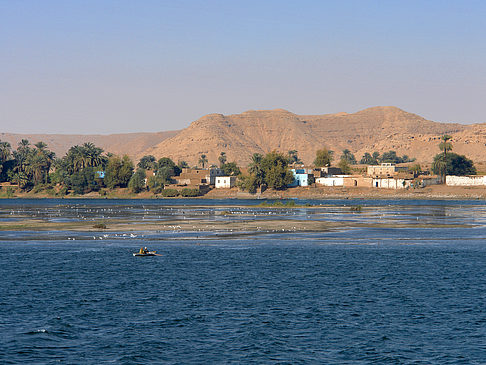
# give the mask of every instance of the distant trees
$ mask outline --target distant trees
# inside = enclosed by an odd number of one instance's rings
[[[432,172],[441,176],[442,182],[445,182],[445,175],[452,175],[460,176],[469,175],[475,175],[477,172],[473,162],[465,156],[450,152],[452,149],[451,136],[446,134],[441,137],[441,143],[438,145],[441,152],[435,156],[432,165]]]
[[[365,152],[363,156],[360,161],[360,164],[373,165],[377,165],[378,163],[378,162],[377,158],[372,156],[369,152]]]
[[[205,154],[201,154],[201,155],[198,162],[204,169],[208,162],[208,160]]]
[[[226,163],[221,166],[221,170],[222,170],[224,175],[227,176],[238,176],[242,173],[241,172],[239,168],[235,162],[229,162],[231,163]]]
[[[351,174],[352,170],[350,164],[347,159],[343,158],[341,158],[338,164],[339,169],[340,168],[342,173],[346,175]]]
[[[177,165],[173,161],[173,160],[167,157],[163,157],[157,161],[155,171],[155,175],[160,178],[161,178],[165,185],[171,183],[172,177],[180,175],[182,169]]]
[[[242,177],[239,182],[240,187],[251,192],[256,192],[257,188],[263,186],[278,190],[284,189],[295,180],[288,166],[288,158],[282,154],[274,151],[263,156],[260,154],[255,154],[252,156],[252,160],[249,166],[250,175]]]
[[[121,158],[115,155],[108,159],[108,161],[105,172],[104,182],[107,187],[111,189],[118,187],[122,188],[127,187],[130,180],[133,174],[134,168],[133,162],[131,160],[126,154]]]
[[[477,171],[472,160],[469,159],[465,156],[450,152],[452,153],[446,153],[445,162],[444,164],[444,156],[442,153],[435,156],[432,165],[432,169],[433,173],[437,174],[442,176],[442,181],[445,181],[445,175],[453,175],[460,176],[471,175],[475,175]]]
[[[298,151],[296,150],[289,150],[287,154],[288,156],[289,165],[290,164],[302,164],[302,162],[298,156]]]
[[[411,166],[410,165],[409,171],[412,172],[415,178],[419,176],[422,171],[421,165],[419,164],[415,164]]]
[[[225,152],[221,152],[219,157],[218,158],[220,165],[221,168],[226,162],[227,160],[226,154]]]
[[[134,193],[139,193],[143,190],[145,189],[145,182],[146,174],[144,169],[140,168],[138,168],[134,174],[132,176],[128,184],[129,189]]]
[[[137,165],[137,167],[145,170],[154,170],[156,166],[156,158],[152,155],[144,155],[139,161]]]
[[[331,162],[333,159],[333,151],[329,150],[325,148],[319,149],[321,150],[316,151],[316,157],[314,161],[314,165],[317,167],[323,167],[330,166]]]
[[[412,162],[416,160],[414,158],[410,158],[406,155],[400,156],[397,155],[396,151],[392,150],[385,152],[380,156],[380,152],[374,152],[371,155],[369,152],[365,152],[363,156],[360,161],[361,164],[374,165],[381,163],[392,163],[397,164],[401,163]]]
[[[344,160],[345,161],[350,165],[356,165],[357,163],[355,156],[351,152],[349,149],[344,149],[340,158],[340,160]]]
[[[9,161],[13,161],[11,158],[11,146],[9,142],[4,142],[0,141],[0,182],[6,181],[8,177],[9,164],[8,163]],[[10,168],[12,168],[13,164],[11,162],[10,164]]]

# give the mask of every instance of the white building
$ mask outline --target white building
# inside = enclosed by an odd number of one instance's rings
[[[329,177],[319,177],[315,179],[316,184],[317,184],[325,186],[343,186],[344,184],[344,177],[342,176],[333,176]]]
[[[236,176],[218,176],[216,177],[215,178],[215,188],[231,188],[235,186],[236,184]]]
[[[474,176],[446,176],[446,185],[451,186],[486,186],[486,176],[476,176],[472,175]]]
[[[413,181],[414,180],[407,179],[385,178],[373,178],[372,186],[375,188],[399,189],[403,189],[408,188],[410,187]]]
[[[210,185],[215,185],[216,181],[216,178],[219,177],[224,176],[224,172],[219,168],[215,167],[209,169],[209,178],[208,180]]]

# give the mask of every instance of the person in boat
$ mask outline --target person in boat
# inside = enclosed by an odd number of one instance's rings
[[[144,247],[144,253],[146,254],[150,251],[148,251],[147,247]]]
[[[142,248],[142,246],[139,251],[139,254],[145,254],[146,252],[146,248]]]

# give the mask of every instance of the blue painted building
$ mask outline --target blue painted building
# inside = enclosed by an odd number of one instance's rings
[[[309,181],[309,177],[311,178],[313,177],[312,170],[308,170],[303,168],[299,168],[295,169],[291,169],[292,172],[294,176],[294,180],[292,184],[288,185],[289,187],[304,186],[308,186],[310,185]]]

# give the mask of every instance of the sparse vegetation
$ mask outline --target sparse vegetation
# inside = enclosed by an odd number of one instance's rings
[[[362,212],[362,206],[360,205],[354,205],[356,206],[351,206],[350,209],[352,212]]]
[[[333,159],[333,151],[324,148],[322,149],[317,151],[316,153],[316,157],[314,161],[314,165],[317,167],[323,167],[330,166]]]
[[[183,188],[180,193],[181,196],[184,197],[196,197],[200,195],[200,193],[198,189],[184,188]]]
[[[176,189],[164,189],[160,191],[160,195],[164,197],[176,197],[180,194],[179,193]]]
[[[281,201],[280,200],[276,201],[270,202],[265,201],[258,205],[261,207],[271,207],[276,208],[280,207],[287,208],[297,207],[297,205],[294,200],[285,200]]]

